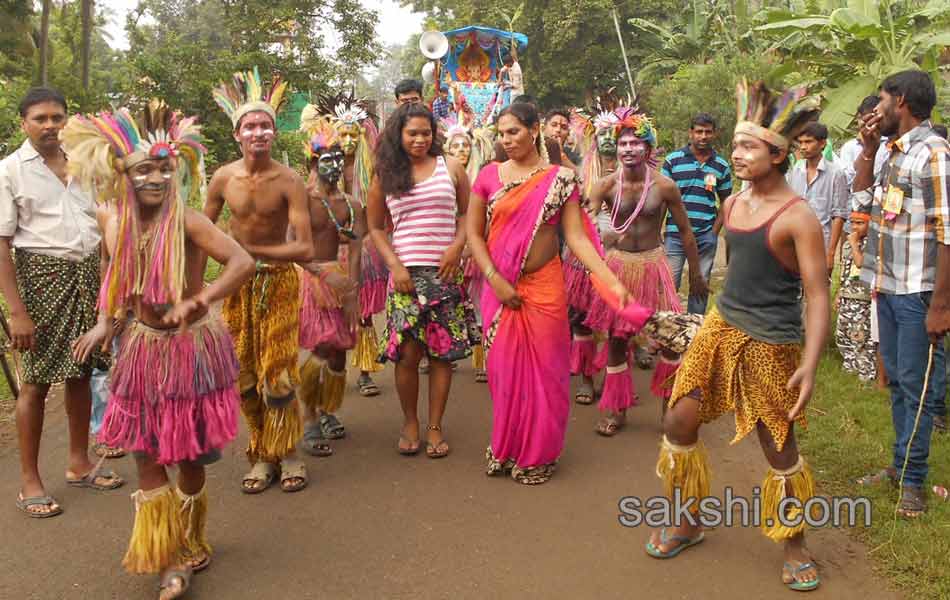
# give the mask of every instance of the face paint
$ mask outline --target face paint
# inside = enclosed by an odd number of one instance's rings
[[[623,134],[618,141],[617,150],[617,154],[622,163],[628,166],[638,166],[644,163],[648,158],[650,154],[650,146],[643,140],[633,135]]]
[[[268,127],[269,128],[258,128],[242,130],[241,134],[242,138],[247,139],[254,137],[260,137],[264,138],[268,141],[272,140],[274,136],[274,130]]]
[[[361,128],[358,124],[345,124],[340,126],[338,130],[341,148],[346,156],[351,156],[355,153],[359,143]]]
[[[323,180],[331,184],[338,182],[343,171],[344,161],[344,155],[340,149],[334,149],[321,153],[318,159],[317,166],[318,176]]]
[[[161,172],[162,183],[148,183],[149,175],[145,174],[133,175],[131,177],[136,191],[145,190],[163,190],[167,188],[172,176],[172,172]]]
[[[463,166],[467,166],[471,155],[471,143],[467,137],[463,135],[455,135],[450,141],[446,153],[460,162]]]
[[[606,129],[597,133],[597,145],[599,153],[606,156],[616,156],[617,150],[617,142],[611,129]]]

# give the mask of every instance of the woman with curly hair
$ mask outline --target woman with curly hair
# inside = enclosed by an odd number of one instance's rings
[[[465,242],[464,216],[468,205],[469,180],[462,165],[450,158],[443,158],[434,116],[423,105],[409,104],[399,107],[388,120],[376,148],[375,174],[368,194],[367,216],[370,235],[391,272],[386,308],[387,328],[379,360],[395,362],[395,381],[404,416],[404,422],[397,448],[401,454],[415,455],[420,449],[420,427],[417,412],[420,360],[429,357],[429,423],[426,429],[426,453],[431,459],[447,456],[450,450],[443,437],[441,424],[452,380],[452,362],[469,356],[480,340],[473,307],[463,290],[460,258]],[[392,239],[387,233],[387,220],[392,222]]]

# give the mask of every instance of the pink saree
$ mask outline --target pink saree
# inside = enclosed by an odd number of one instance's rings
[[[521,182],[504,185],[494,176],[494,185],[484,182],[495,174],[485,172],[498,166],[493,164],[484,168],[474,188],[486,197],[489,228],[487,246],[498,275],[514,285],[523,302],[521,310],[512,310],[500,303],[491,286],[484,286],[481,302],[487,357],[489,386],[493,404],[493,424],[488,468],[525,470],[554,466],[563,448],[570,405],[569,393],[570,379],[569,359],[570,337],[564,276],[558,256],[536,271],[527,275],[522,270],[540,225],[557,221],[565,203],[579,200],[579,185],[572,170],[556,166],[547,167]],[[653,312],[637,305],[628,305],[622,313],[642,326]],[[593,225],[589,220],[586,224],[594,246],[602,253]],[[594,287],[601,295],[612,296],[603,284],[594,279]]]

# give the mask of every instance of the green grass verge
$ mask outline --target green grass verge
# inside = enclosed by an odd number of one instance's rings
[[[800,432],[799,438],[803,453],[813,467],[822,493],[838,496],[867,496],[872,502],[872,524],[869,528],[860,527],[847,530],[865,543],[876,570],[909,594],[922,598],[950,598],[950,504],[931,495],[928,513],[915,522],[894,517],[898,491],[888,486],[877,489],[862,488],[853,482],[856,478],[890,464],[894,437],[890,413],[889,394],[861,382],[853,375],[842,370],[838,351],[829,350],[822,359],[817,377],[816,392],[809,408],[809,429]],[[933,483],[950,486],[950,436],[934,434],[931,445],[929,487]]]

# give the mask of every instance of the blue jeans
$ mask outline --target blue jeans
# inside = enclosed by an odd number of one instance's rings
[[[890,383],[893,427],[895,431],[894,460],[892,465],[900,475],[909,443],[910,449],[904,485],[923,487],[928,471],[928,459],[934,418],[938,409],[938,401],[946,392],[945,354],[942,342],[935,346],[929,384],[916,433],[911,440],[927,367],[930,344],[925,325],[931,293],[898,295],[879,294],[877,303],[880,339],[880,351]]]
[[[711,229],[706,232],[696,235],[700,264],[700,269],[704,278],[709,282],[717,250],[718,242],[718,235]],[[665,240],[665,250],[672,273],[675,286],[679,289],[686,256],[684,252],[680,235],[668,233]],[[690,295],[688,299],[687,312],[693,314],[705,314],[707,307],[708,296],[698,296]]]

